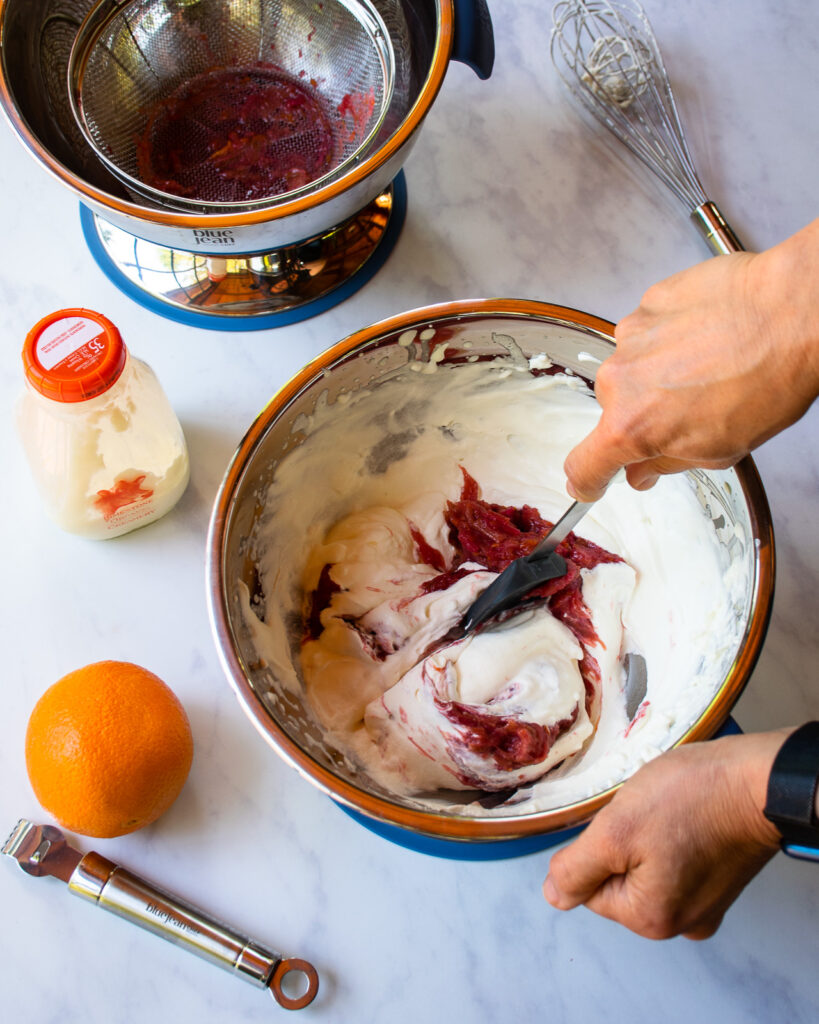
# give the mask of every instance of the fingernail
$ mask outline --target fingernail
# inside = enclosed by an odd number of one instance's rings
[[[559,899],[559,894],[557,888],[549,875],[548,874],[543,884],[543,894],[547,901],[554,906],[557,906]]]

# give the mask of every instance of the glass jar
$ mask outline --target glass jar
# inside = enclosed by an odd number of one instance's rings
[[[116,327],[104,315],[77,307],[52,313],[34,326],[26,338],[22,354],[27,386],[18,406],[18,428],[32,472],[52,519],[65,530],[92,539],[112,538],[152,522],[170,510],[182,496],[189,479],[189,457],[182,428],[151,367],[129,353]]]

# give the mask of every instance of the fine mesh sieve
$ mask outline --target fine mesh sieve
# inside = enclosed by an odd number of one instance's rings
[[[340,175],[365,154],[381,127],[392,98],[395,66],[391,40],[377,10],[366,0],[105,0],[92,8],[81,27],[71,51],[68,67],[70,100],[77,123],[99,158],[135,193],[168,206],[205,212],[269,205],[271,200],[306,194]]]

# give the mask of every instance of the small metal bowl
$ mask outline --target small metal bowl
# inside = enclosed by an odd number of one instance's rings
[[[260,663],[242,608],[241,590],[264,601],[254,556],[254,531],[265,522],[265,494],[279,464],[303,439],[298,418],[312,413],[318,400],[334,404],[340,395],[366,387],[413,360],[428,361],[433,347],[446,340],[445,362],[457,364],[483,357],[512,357],[492,336],[511,337],[526,357],[546,354],[550,362],[592,382],[596,368],[613,350],[613,324],[582,312],[538,302],[494,299],[456,302],[411,311],[360,331],[323,353],[280,390],[253,423],[230,464],[215,503],[208,538],[208,596],[212,628],[225,672],[249,718],[277,752],[301,774],[373,829],[457,844],[507,845],[561,832],[585,822],[613,796],[617,786],[551,810],[483,817],[390,794],[373,784],[324,739],[302,694],[282,685],[273,666]],[[687,478],[713,528],[726,565],[734,564],[745,580],[745,594],[736,611],[738,643],[722,659],[717,670],[723,681],[709,694],[697,717],[669,739],[668,746],[710,738],[722,727],[747,682],[762,647],[773,600],[774,548],[770,515],[764,491],[752,460],[748,457],[732,470],[690,471]],[[341,423],[344,415],[344,401],[336,406]]]

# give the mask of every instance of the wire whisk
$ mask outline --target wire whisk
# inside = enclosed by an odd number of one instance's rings
[[[708,199],[691,158],[660,49],[643,8],[634,0],[607,3],[602,0],[561,0],[554,7],[551,40],[551,58],[564,84],[584,108],[628,147],[690,211],[692,218],[714,254],[727,254],[744,248],[713,202]]]

